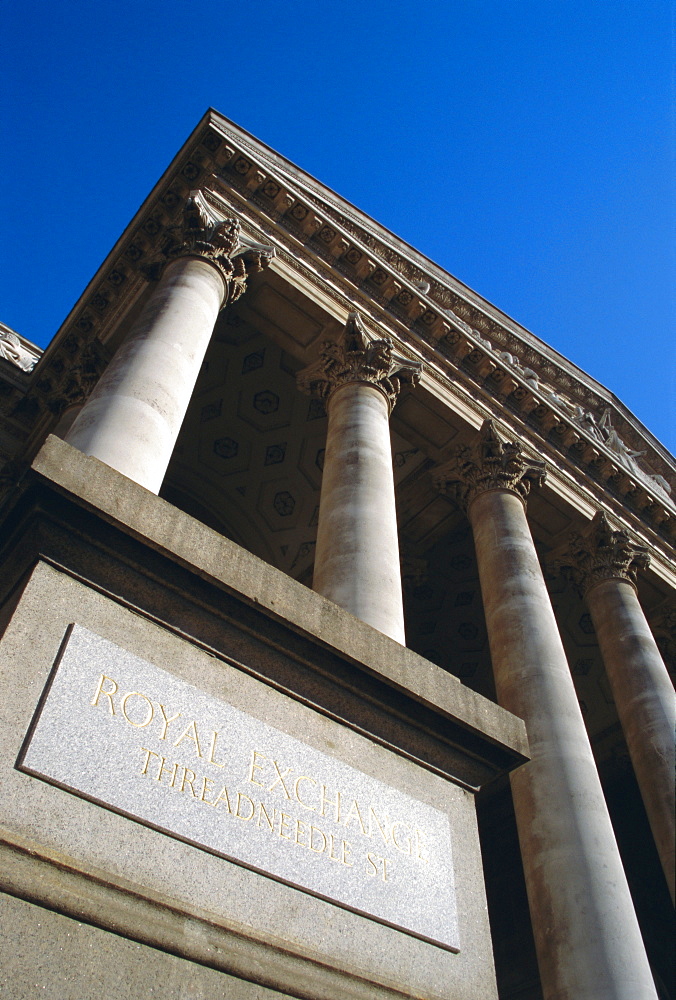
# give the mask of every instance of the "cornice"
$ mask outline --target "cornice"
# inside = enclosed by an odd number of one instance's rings
[[[165,247],[191,189],[206,188],[213,205],[229,205],[240,214],[243,229],[277,247],[279,262],[332,295],[343,318],[355,309],[379,325],[425,363],[429,374],[443,384],[461,387],[480,418],[495,417],[525,428],[548,462],[565,468],[574,481],[582,479],[599,501],[633,512],[631,519],[676,539],[676,509],[670,500],[617,462],[617,456],[554,402],[553,392],[600,407],[611,406],[612,425],[632,449],[647,449],[652,471],[671,479],[676,471],[673,460],[654,438],[630,423],[614,398],[575,367],[479,297],[457,281],[299,169],[212,110],[202,120],[132,220],[65,321],[29,379],[29,395],[39,408],[61,391],[70,368],[79,363],[88,343],[107,340],[127,307],[130,291],[136,299],[145,285],[147,266]],[[437,289],[463,299],[474,312],[466,314],[472,322],[438,301]],[[512,354],[520,353],[517,364],[501,356],[495,345]],[[496,327],[480,329],[480,317]],[[44,433],[44,419],[33,423]]]
[[[456,320],[466,324],[482,337],[492,336],[498,349],[518,354],[524,367],[539,365],[544,380],[553,380],[558,388],[588,407],[601,411],[610,405],[620,422],[619,428],[630,446],[634,447],[636,442],[647,443],[674,469],[673,458],[664,447],[611,392],[566,358],[465,284],[319,181],[293,164],[232,122],[212,110],[212,125],[250,154],[261,165],[265,165],[306,197],[311,203],[390,265],[397,274],[409,280],[416,286],[421,282],[429,286],[427,296],[431,302],[453,313]]]

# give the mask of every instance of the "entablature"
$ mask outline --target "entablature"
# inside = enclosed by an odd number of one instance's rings
[[[236,212],[247,235],[276,247],[273,269],[342,323],[356,309],[425,365],[424,386],[466,414],[475,414],[469,424],[478,427],[487,415],[501,420],[556,469],[569,489],[612,512],[654,536],[676,539],[676,508],[669,494],[669,477],[676,487],[676,466],[666,450],[619,406],[611,394],[484,300],[314,180],[216,113],[209,111],[132,220],[28,379],[23,405],[26,415],[25,459],[33,456],[58,408],[54,400],[74,398],[71,371],[91,368],[92,345],[99,361],[145,292],[152,263],[171,242],[171,234],[190,191],[199,185],[215,211]]]

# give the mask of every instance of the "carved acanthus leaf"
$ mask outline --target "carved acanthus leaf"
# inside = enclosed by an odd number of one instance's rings
[[[626,530],[613,528],[604,512],[598,511],[588,527],[582,532],[571,533],[567,546],[552,553],[549,561],[552,565],[565,571],[572,579],[582,594],[586,594],[595,584],[608,579],[624,580],[635,586],[638,571],[647,569],[651,561],[647,548],[634,542]]]
[[[435,484],[442,494],[452,497],[458,504],[466,509],[477,496],[488,491],[508,491],[516,494],[524,503],[533,485],[540,486],[545,482],[546,467],[544,462],[526,457],[518,441],[510,442],[501,440],[493,421],[489,419],[484,421],[477,439],[473,445],[459,447],[450,460],[433,472]]]
[[[274,248],[256,243],[243,235],[238,220],[234,218],[220,219],[215,215],[202,192],[192,191],[186,203],[178,241],[166,251],[167,258],[198,257],[207,261],[217,267],[224,279],[227,291],[223,306],[236,301],[245,291],[249,275],[263,270],[275,256]]]
[[[319,359],[298,373],[297,382],[299,389],[309,395],[327,399],[336,388],[351,383],[368,383],[377,387],[386,395],[391,410],[395,404],[402,385],[416,385],[420,379],[421,363],[409,359],[395,350],[390,338],[375,338],[366,328],[358,313],[351,313],[339,342],[325,341],[322,346]]]

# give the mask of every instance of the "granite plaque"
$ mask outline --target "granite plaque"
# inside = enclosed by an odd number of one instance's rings
[[[449,821],[444,813],[312,747],[134,655],[76,624],[69,629],[16,766],[24,771],[198,847],[452,951],[459,948]]]

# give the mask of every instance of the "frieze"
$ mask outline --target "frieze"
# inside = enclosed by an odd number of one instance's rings
[[[428,296],[445,309],[449,309],[476,330],[493,335],[503,349],[521,354],[529,367],[540,367],[542,375],[554,381],[557,387],[569,392],[587,409],[602,410],[609,404],[588,386],[573,377],[560,366],[540,353],[513,331],[490,318],[474,304],[470,302],[389,246],[368,225],[366,219],[357,221],[346,216],[329,201],[323,200],[313,191],[306,187],[304,196],[311,200],[374,253],[414,284],[422,282],[429,286]],[[236,138],[228,132],[230,141],[248,150],[251,166],[256,160],[266,162],[266,170],[286,175],[284,169],[275,156],[251,141],[247,136],[238,134]],[[628,425],[623,431],[624,439],[632,446],[638,443],[637,431]],[[216,117],[211,127],[227,129],[227,125]],[[297,177],[285,181],[287,189],[298,183]],[[661,462],[662,456],[654,455]],[[314,183],[308,178],[308,185]]]
[[[504,327],[434,279],[428,280],[430,276],[389,247],[364,227],[340,213],[328,202],[323,202],[312,192],[306,191],[305,196],[316,204],[342,227],[391,266],[393,270],[416,286],[429,285],[429,297],[441,296],[438,304],[443,304],[451,320],[467,333],[481,338],[483,332],[492,334],[500,346],[507,350],[518,346],[523,354],[527,349],[527,360],[529,365],[535,365],[559,387],[569,391],[586,409],[593,408],[600,409],[608,404],[594,393],[590,387],[574,379],[558,365],[539,354],[522,340],[518,339],[515,333]],[[461,314],[471,318],[477,324],[474,328],[464,321]],[[379,299],[383,304],[391,306],[393,295]],[[255,157],[247,161],[247,170],[253,169]],[[633,429],[627,427],[626,437],[633,438]]]
[[[238,134],[232,135],[216,120],[201,132],[199,143],[183,151],[171,178],[157,193],[116,248],[115,254],[99,284],[102,296],[111,302],[102,313],[91,306],[69,319],[69,331],[76,334],[83,345],[110,324],[123,286],[126,294],[132,284],[138,284],[141,266],[171,239],[169,229],[190,187],[185,171],[191,163],[202,177],[217,181],[213,172],[235,162],[246,149],[247,171],[256,169],[265,174],[265,183],[279,183],[278,201],[285,190],[294,196],[291,207],[281,214],[282,226],[264,226],[264,214],[252,219],[252,229],[266,229],[289,263],[307,280],[325,289],[325,284],[312,273],[312,263],[302,244],[325,223],[356,236],[362,246],[353,241],[343,257],[332,260],[332,275],[343,280],[331,282],[331,292],[349,310],[358,307],[381,325],[386,317],[378,314],[376,303],[355,302],[351,289],[339,287],[347,280],[356,285],[368,281],[369,297],[378,299],[368,273],[350,272],[347,256],[353,248],[375,267],[374,258],[382,260],[383,267],[410,283],[412,291],[432,302],[439,324],[432,328],[396,309],[408,329],[420,339],[418,350],[438,369],[441,354],[455,367],[451,377],[461,379],[475,396],[474,383],[503,407],[505,398],[490,374],[483,377],[451,349],[444,348],[442,318],[446,315],[453,331],[461,334],[470,345],[476,342],[498,368],[507,369],[506,359],[499,359],[499,353],[510,353],[524,369],[529,369],[538,376],[539,389],[526,385],[518,370],[510,370],[506,388],[515,382],[520,398],[507,394],[507,404],[545,437],[550,436],[554,447],[566,453],[581,439],[584,443],[582,451],[570,452],[571,461],[595,477],[594,466],[582,460],[582,452],[594,444],[584,428],[578,425],[567,407],[558,405],[557,396],[571,407],[580,406],[599,422],[608,403],[540,354],[529,343],[519,340],[513,331],[498,324],[419,267],[409,262],[410,279],[405,274],[406,259],[388,247],[388,257],[402,261],[395,266],[379,254],[384,244],[351,219],[344,228],[332,202],[321,203],[324,219],[308,208],[312,197],[304,188],[302,195],[294,177],[287,180],[271,156]],[[618,460],[619,475],[603,482],[637,510],[641,519],[666,522],[668,531],[675,521],[663,508],[662,503],[669,504],[665,478],[643,470],[641,475]],[[612,428],[629,451],[639,451],[646,443],[627,422],[612,410]],[[144,218],[156,218],[159,205],[164,229],[153,238],[143,231]],[[662,456],[649,445],[649,462],[667,476],[672,471]],[[246,188],[245,177],[227,170],[232,186],[250,200],[252,192]],[[546,430],[552,418],[537,409],[543,401],[559,420]],[[245,224],[247,209],[236,200],[233,209]],[[50,358],[62,350],[57,338],[45,353]],[[218,139],[214,153],[204,141],[212,134]],[[295,209],[305,211],[304,220],[295,220]],[[98,288],[93,285],[87,301],[97,295]],[[491,341],[490,347],[480,344],[476,337]],[[434,295],[443,295],[443,302],[434,302]],[[483,412],[492,408],[488,397]],[[384,297],[380,304],[391,311]],[[263,172],[256,162],[265,164]]]

